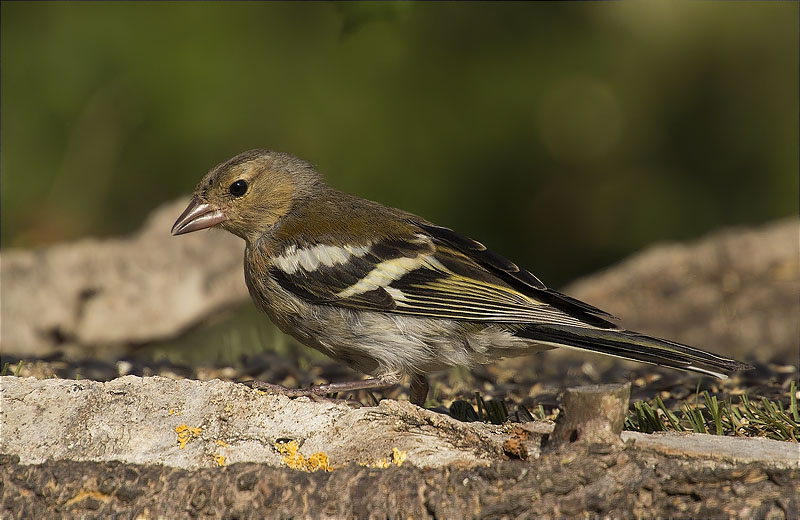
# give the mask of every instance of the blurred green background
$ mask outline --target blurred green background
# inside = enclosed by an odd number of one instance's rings
[[[288,151],[316,163],[335,187],[411,211],[475,237],[527,267],[554,287],[618,260],[655,241],[688,239],[724,226],[759,223],[798,212],[798,2],[429,3],[115,2],[2,2],[2,247],[33,247],[86,235],[105,236],[133,232],[156,205],[190,191],[209,167],[241,151],[259,146]]]

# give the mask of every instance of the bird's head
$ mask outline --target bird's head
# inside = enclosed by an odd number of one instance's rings
[[[271,230],[280,219],[290,211],[292,205],[312,195],[324,186],[320,174],[308,163],[286,153],[258,149],[244,152],[214,167],[206,174],[195,190],[191,201],[172,227],[172,235],[188,233],[218,225],[250,242]]]

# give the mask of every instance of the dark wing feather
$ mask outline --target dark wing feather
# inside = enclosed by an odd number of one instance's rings
[[[548,288],[537,278],[527,271],[520,269],[517,265],[487,248],[481,243],[458,233],[448,228],[414,221],[414,224],[428,233],[438,241],[449,245],[461,251],[474,260],[479,264],[502,273],[532,288],[544,290]]]
[[[520,268],[512,262],[488,249],[481,243],[459,234],[450,229],[425,223],[415,223],[422,229],[431,235],[436,241],[454,247],[497,276],[505,282],[536,300],[552,305],[562,311],[577,318],[586,323],[600,328],[616,328],[616,325],[603,318],[616,318],[609,313],[586,303],[549,288],[530,272]]]

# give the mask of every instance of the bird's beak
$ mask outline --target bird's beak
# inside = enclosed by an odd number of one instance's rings
[[[207,203],[203,203],[195,197],[190,202],[188,206],[178,218],[171,229],[172,235],[179,235],[211,227],[224,221],[226,217],[223,212]]]

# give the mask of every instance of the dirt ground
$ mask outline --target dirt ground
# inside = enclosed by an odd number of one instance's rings
[[[727,465],[660,455],[630,448],[594,444],[568,447],[533,460],[499,462],[485,468],[424,470],[411,467],[369,468],[353,465],[328,473],[308,473],[256,464],[236,464],[225,468],[188,471],[160,466],[142,466],[112,462],[104,463],[55,461],[33,466],[19,466],[11,456],[0,458],[3,488],[0,513],[5,518],[106,518],[112,515],[131,518],[452,518],[651,518],[667,517],[797,519],[800,476],[798,470],[762,468],[759,464]]]

